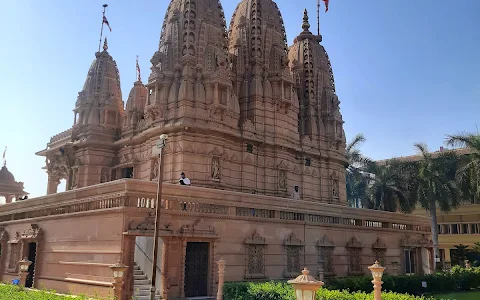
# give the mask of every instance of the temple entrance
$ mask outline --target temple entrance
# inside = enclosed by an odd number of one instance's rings
[[[35,269],[36,255],[37,243],[33,242],[28,244],[28,249],[27,247],[28,254],[28,258],[32,263],[29,267],[28,271],[28,275],[26,279],[25,287],[29,288],[33,287],[33,283]]]
[[[205,242],[187,242],[185,262],[185,297],[199,297],[208,295],[208,283],[209,261],[209,243]]]

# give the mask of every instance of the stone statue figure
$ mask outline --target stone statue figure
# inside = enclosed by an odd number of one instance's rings
[[[158,178],[159,164],[158,160],[155,160],[155,161],[152,168],[152,179],[156,179]]]
[[[286,180],[287,180],[286,177],[286,171],[284,170],[280,170],[279,175],[279,187],[283,189],[285,189],[287,185]]]
[[[108,174],[108,170],[106,169],[105,168],[102,172],[101,179],[101,183],[104,183],[110,181],[109,175]]]
[[[220,169],[219,162],[217,158],[213,158],[212,161],[212,169],[211,174],[213,179],[215,179],[219,180],[220,178]]]
[[[332,194],[334,198],[338,198],[339,196],[339,184],[338,179],[333,179],[332,190]]]

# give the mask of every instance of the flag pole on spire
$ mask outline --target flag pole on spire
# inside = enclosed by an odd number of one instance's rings
[[[111,32],[111,29],[108,21],[105,16],[106,7],[108,7],[108,4],[104,4],[103,7],[103,11],[102,20],[100,36],[99,43],[98,52],[100,52],[102,42],[103,30],[104,24],[106,24]]]
[[[136,57],[136,76],[138,81],[141,81],[141,76],[140,69],[138,61],[138,54]]]
[[[5,146],[5,149],[3,153],[3,167],[6,167],[6,156],[7,146]]]
[[[320,35],[320,0],[317,0],[317,34]]]

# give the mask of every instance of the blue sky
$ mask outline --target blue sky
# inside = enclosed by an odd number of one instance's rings
[[[321,33],[332,64],[348,140],[358,133],[363,133],[368,140],[362,148],[365,154],[375,159],[387,158],[412,154],[414,142],[426,142],[432,150],[442,146],[445,134],[461,131],[476,131],[477,116],[480,109],[480,0],[421,0],[413,1],[391,0],[330,0],[330,11],[321,15]],[[36,151],[44,149],[51,136],[67,129],[73,124],[73,109],[77,94],[81,90],[98,44],[102,5],[106,1],[89,1],[28,0],[24,1],[3,1],[0,16],[0,32],[2,41],[0,51],[0,150],[8,145],[7,166],[33,196],[45,195],[47,176],[42,168],[45,164],[44,158],[35,156]],[[165,0],[110,0],[106,15],[114,31],[107,33],[110,53],[117,62],[120,72],[124,101],[135,79],[135,56],[139,55],[143,79],[148,77],[151,57],[158,47],[161,26],[169,1]],[[313,30],[315,27],[316,0],[278,0],[277,3],[283,14],[289,45],[300,31],[304,7],[309,10]],[[229,22],[237,1],[223,0],[222,4]]]

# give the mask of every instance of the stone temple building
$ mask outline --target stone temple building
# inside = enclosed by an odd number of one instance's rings
[[[273,0],[243,0],[237,5],[228,29],[221,3],[217,0],[171,0],[161,30],[159,47],[152,57],[151,72],[145,85],[139,77],[130,91],[125,106],[122,98],[119,71],[105,41],[102,52],[97,52],[74,106],[74,122],[71,128],[52,137],[46,148],[36,154],[45,157],[48,176],[47,196],[0,206],[0,246],[5,250],[0,257],[0,275],[2,280],[11,280],[18,270],[17,261],[24,257],[33,261],[28,286],[43,286],[63,292],[109,294],[113,272],[107,267],[119,260],[130,267],[124,278],[124,297],[146,295],[151,276],[154,212],[159,161],[151,152],[160,134],[167,134],[168,138],[162,159],[164,165],[158,282],[160,295],[165,299],[187,299],[191,297],[216,295],[217,277],[216,261],[223,257],[227,263],[225,279],[229,281],[280,279],[296,277],[305,265],[316,276],[342,276],[363,274],[377,258],[392,274],[429,273],[432,264],[429,219],[422,217],[347,207],[345,184],[345,133],[330,60],[322,44],[322,36],[311,33],[307,12],[299,16],[300,33],[289,46],[280,10]],[[190,186],[178,185],[182,171],[192,181]],[[67,192],[57,193],[57,187],[61,179],[67,179]],[[142,271],[146,281],[133,281]],[[298,195],[294,196],[294,186],[298,186]]]

